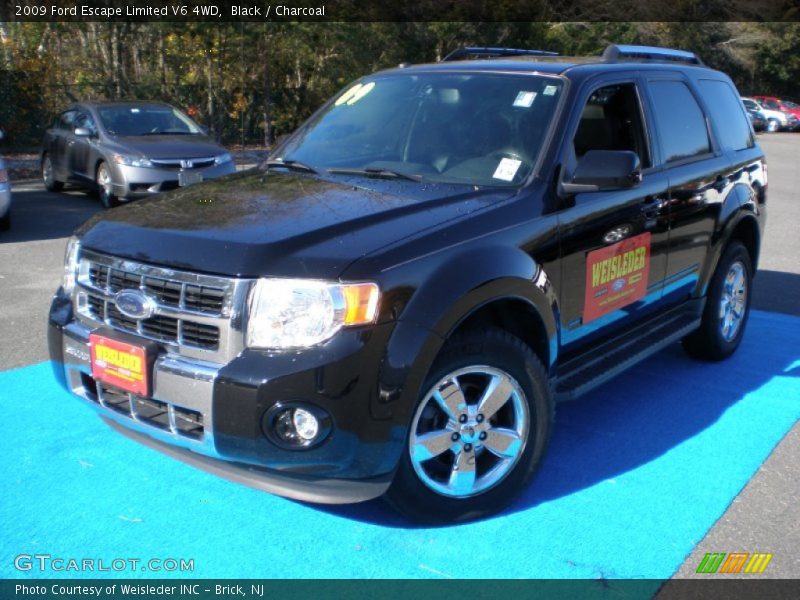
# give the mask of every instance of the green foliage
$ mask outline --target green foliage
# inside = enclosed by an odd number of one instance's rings
[[[0,124],[18,145],[37,144],[50,118],[73,99],[157,99],[188,109],[224,143],[264,143],[292,130],[340,88],[359,76],[404,62],[420,63],[439,60],[453,49],[466,45],[499,46],[548,49],[567,55],[599,55],[608,43],[637,43],[677,47],[695,51],[710,65],[730,74],[744,93],[772,93],[797,98],[797,83],[800,72],[800,26],[796,23],[533,22],[529,23],[421,22],[393,23],[188,23],[0,23]],[[706,5],[686,0],[698,12]]]

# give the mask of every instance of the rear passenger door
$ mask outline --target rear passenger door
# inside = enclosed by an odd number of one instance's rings
[[[678,72],[647,73],[647,86],[656,143],[656,167],[667,172],[669,183],[669,239],[666,275],[664,282],[664,299],[666,303],[678,303],[701,293],[698,286],[725,198],[731,187],[732,168],[729,158],[714,138],[709,120],[700,103],[699,91],[693,82]]]

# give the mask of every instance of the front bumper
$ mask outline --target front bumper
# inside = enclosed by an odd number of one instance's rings
[[[136,167],[112,163],[113,194],[118,197],[130,199],[144,197],[157,193],[179,188],[179,171],[174,169]],[[194,169],[190,172],[202,175],[203,180],[213,179],[234,173],[235,167],[233,160],[219,165],[214,165],[206,168]]]
[[[365,390],[378,387],[365,379],[364,371],[359,372],[374,352],[373,344],[383,344],[381,332],[357,339],[305,361],[293,357],[267,356],[246,351],[228,365],[217,365],[161,352],[153,365],[151,397],[143,398],[131,396],[121,401],[92,378],[88,340],[90,329],[73,318],[71,300],[59,292],[53,300],[48,327],[49,348],[57,380],[68,390],[79,397],[116,429],[140,442],[197,467],[238,482],[297,500],[336,504],[359,502],[381,496],[390,485],[399,452],[398,442],[403,436],[389,419],[373,419]],[[329,412],[334,426],[329,436],[317,446],[304,450],[287,449],[276,446],[262,433],[262,418],[277,401],[302,399]]]

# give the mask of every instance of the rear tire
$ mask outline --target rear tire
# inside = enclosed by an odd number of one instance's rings
[[[99,198],[105,208],[112,208],[120,205],[120,201],[113,193],[113,184],[110,171],[105,162],[101,162],[97,167],[96,176],[96,187]]]
[[[398,470],[384,498],[398,511],[413,521],[433,523],[453,523],[477,519],[499,511],[513,500],[528,484],[539,466],[550,437],[553,417],[553,401],[545,368],[530,348],[517,338],[502,330],[492,328],[458,335],[448,341],[433,366],[423,386],[423,393],[416,408]]]
[[[43,158],[41,167],[42,171],[42,177],[45,188],[49,191],[57,192],[63,190],[64,183],[55,179],[55,176],[51,159],[46,153]]]
[[[11,211],[10,207],[6,214],[2,217],[0,217],[0,231],[6,231],[10,229],[11,223]]]
[[[690,356],[703,360],[718,361],[726,358],[733,354],[741,342],[749,315],[752,292],[752,262],[748,251],[740,241],[734,240],[726,248],[710,283],[705,307],[700,328],[682,340],[683,347]]]

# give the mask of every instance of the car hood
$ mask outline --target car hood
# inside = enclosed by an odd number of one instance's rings
[[[216,156],[225,152],[224,148],[217,144],[210,138],[205,136],[183,135],[153,135],[151,136],[113,137],[113,143],[121,152],[142,155],[148,158],[165,159],[199,158]]]
[[[480,189],[462,185],[430,185],[404,181],[369,180],[354,178],[333,181],[305,175],[268,173],[251,170],[133,203],[96,215],[78,231],[84,248],[144,262],[173,268],[244,277],[273,276],[336,279],[350,263],[381,247],[483,208],[512,195],[515,191],[501,188]]]

